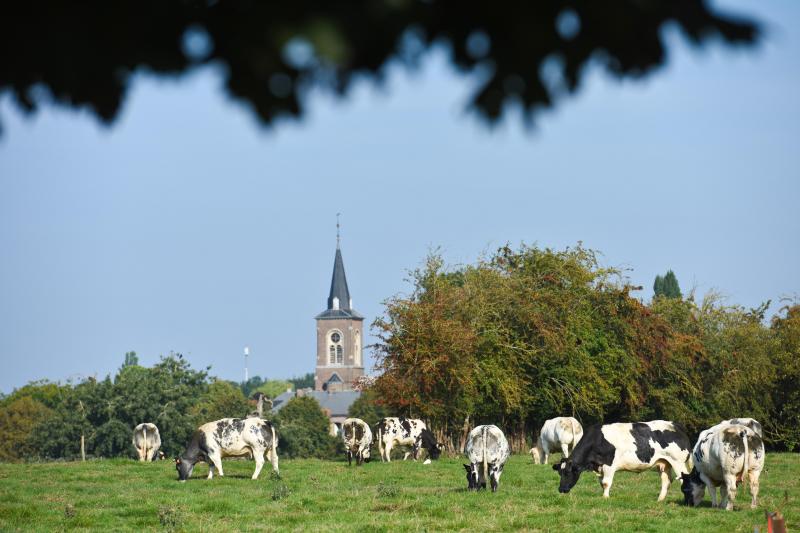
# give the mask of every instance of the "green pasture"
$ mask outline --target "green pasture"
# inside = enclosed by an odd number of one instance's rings
[[[740,493],[733,513],[710,508],[708,502],[701,509],[681,506],[682,495],[677,484],[673,484],[666,502],[656,503],[660,482],[657,473],[618,473],[609,499],[604,501],[596,476],[585,474],[568,496],[557,493],[557,474],[548,466],[533,465],[529,456],[513,456],[505,468],[499,492],[468,493],[461,460],[444,458],[429,465],[398,461],[387,464],[373,461],[361,467],[348,467],[346,462],[311,460],[282,460],[280,480],[271,475],[267,465],[258,481],[251,480],[253,461],[225,460],[225,478],[204,479],[208,469],[201,463],[187,483],[179,483],[171,461],[146,464],[121,459],[58,463],[0,464],[0,531],[106,530],[263,531],[382,531],[502,530],[659,531],[753,531],[755,525],[764,526],[764,509],[782,509],[790,529],[800,523],[800,456],[796,454],[769,454],[761,480],[760,506],[755,510],[749,509],[749,495]]]

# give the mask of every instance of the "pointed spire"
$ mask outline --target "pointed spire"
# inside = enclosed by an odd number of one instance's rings
[[[339,221],[340,213],[336,213],[337,221],[336,225],[337,231],[337,241],[335,259],[330,291],[328,302],[328,310],[350,310],[350,298],[340,246],[340,223]]]
[[[339,221],[340,213],[337,213],[336,216],[337,220],[336,225],[336,246],[337,250],[340,249],[340,225]]]

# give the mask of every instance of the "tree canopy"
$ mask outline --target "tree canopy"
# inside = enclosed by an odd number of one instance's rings
[[[682,298],[682,295],[677,278],[672,270],[668,270],[665,276],[657,275],[654,281],[654,296],[657,297],[661,296],[669,298]]]
[[[425,51],[438,44],[446,45],[452,63],[462,72],[480,72],[480,82],[468,105],[491,123],[499,119],[509,103],[519,102],[529,118],[536,108],[553,106],[559,95],[577,90],[590,62],[596,62],[615,77],[643,77],[666,61],[663,27],[673,23],[692,44],[701,45],[714,41],[730,44],[754,44],[759,30],[753,19],[730,17],[701,0],[612,0],[603,2],[564,0],[541,2],[459,2],[452,0],[360,0],[345,2],[310,0],[283,2],[153,0],[105,2],[98,0],[65,3],[55,0],[6,3],[0,11],[0,49],[15,51],[0,57],[0,94],[10,92],[21,109],[31,112],[44,103],[86,108],[107,125],[115,119],[136,72],[143,71],[175,77],[207,63],[224,67],[227,95],[248,105],[264,125],[281,116],[300,117],[304,112],[303,93],[313,86],[341,95],[347,94],[357,77],[380,80],[389,64],[396,61],[413,68]]]
[[[724,419],[752,415],[765,425],[767,442],[772,446],[797,447],[797,395],[790,383],[797,383],[797,365],[785,360],[791,352],[797,357],[795,307],[774,319],[771,329],[762,322],[768,303],[754,310],[727,305],[712,293],[700,304],[678,298],[655,298],[649,306],[631,295],[631,288],[615,269],[601,267],[594,252],[579,246],[561,251],[525,246],[515,249],[505,246],[476,263],[448,270],[438,255],[429,256],[424,266],[412,273],[413,292],[387,299],[384,315],[375,321],[377,366],[381,373],[371,389],[389,412],[427,419],[456,450],[463,427],[490,422],[505,428],[515,450],[549,417],[573,415],[584,423],[661,419],[680,421],[695,433]]]

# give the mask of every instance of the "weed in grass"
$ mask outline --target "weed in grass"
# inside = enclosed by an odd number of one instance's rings
[[[378,485],[376,490],[379,497],[393,497],[397,496],[400,492],[400,488],[394,483],[390,482],[384,483],[382,480]]]
[[[183,513],[178,507],[168,506],[161,506],[158,510],[159,523],[170,531],[179,529],[182,525],[184,521]]]
[[[75,508],[73,504],[68,503],[65,505],[64,512],[64,518],[67,519],[75,518],[76,512]]]
[[[285,498],[289,496],[290,492],[288,488],[284,483],[280,482],[274,487],[272,492],[271,499],[274,501],[278,501]]]

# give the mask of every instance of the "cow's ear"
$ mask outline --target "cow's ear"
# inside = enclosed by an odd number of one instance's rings
[[[555,471],[559,471],[561,469],[562,463],[560,462],[552,465],[552,469]]]
[[[181,462],[180,458],[176,457],[175,456],[174,461],[176,464],[180,464]]]
[[[471,472],[471,465],[463,464],[464,467],[468,474],[469,473]]]

